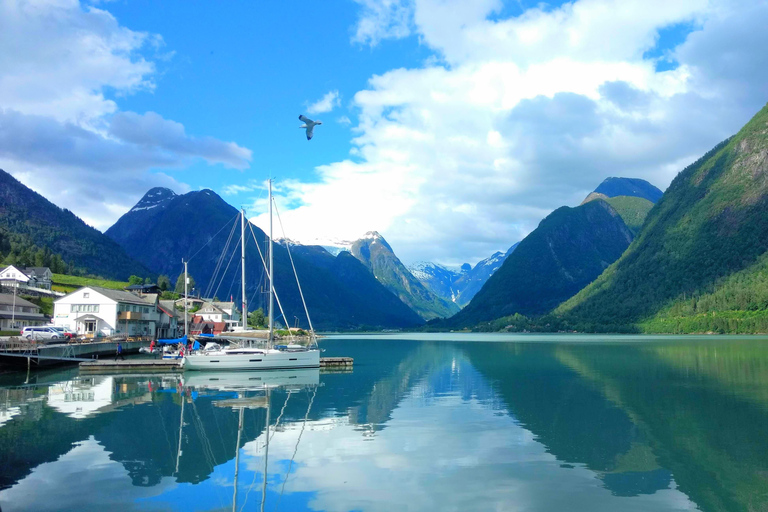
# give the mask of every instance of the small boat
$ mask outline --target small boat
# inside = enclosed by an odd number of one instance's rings
[[[275,292],[274,281],[272,217],[272,181],[269,179],[269,208],[270,222],[269,245],[269,298],[268,319],[269,329],[268,336],[263,346],[254,346],[255,339],[242,336],[247,330],[247,311],[245,283],[245,212],[241,208],[241,252],[243,331],[230,335],[220,335],[213,338],[226,338],[236,342],[236,346],[228,348],[206,346],[203,350],[198,350],[184,356],[182,364],[185,370],[264,370],[314,368],[320,368],[320,351],[317,346],[316,338],[307,310],[307,316],[310,328],[307,345],[291,344],[275,345],[274,320],[274,296]]]
[[[188,343],[188,338],[186,334],[182,337],[177,339],[158,339],[158,347],[155,347],[155,351],[162,350],[162,359],[167,360],[179,360],[183,359],[185,350]],[[196,340],[193,349],[196,349],[200,347],[199,343]]]

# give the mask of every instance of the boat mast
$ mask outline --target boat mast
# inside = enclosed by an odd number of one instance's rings
[[[184,266],[184,302],[185,306],[184,307],[184,335],[187,336],[188,334],[188,321],[187,317],[188,313],[188,286],[189,278],[188,280],[187,262],[183,260]]]
[[[274,288],[273,247],[273,233],[272,210],[272,181],[270,177],[268,181],[269,189],[269,257],[269,281],[270,285],[269,302],[269,318],[268,316],[269,334],[268,343],[270,347],[272,346],[274,334],[274,314],[273,310],[274,302]]]
[[[247,330],[247,317],[248,313],[247,308],[246,287],[245,270],[245,249],[246,245],[245,230],[245,213],[244,208],[241,208],[241,269],[242,291],[242,323],[243,331]]]

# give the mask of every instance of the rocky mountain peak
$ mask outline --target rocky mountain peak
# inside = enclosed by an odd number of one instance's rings
[[[154,187],[148,191],[134,207],[129,211],[131,212],[149,210],[165,204],[177,196],[171,189],[160,187]]]

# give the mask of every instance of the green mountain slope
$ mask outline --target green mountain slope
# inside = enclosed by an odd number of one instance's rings
[[[356,258],[372,272],[376,279],[425,320],[450,316],[460,310],[459,306],[448,300],[439,297],[417,279],[413,275],[402,263],[382,236],[376,232],[368,232],[366,236],[353,244],[350,250],[352,254]]]
[[[615,209],[629,229],[636,235],[641,229],[648,214],[654,205],[651,201],[640,197],[622,196],[611,197],[605,200]]]
[[[53,253],[57,254],[67,262],[90,273],[105,277],[126,280],[130,275],[149,276],[152,272],[128,255],[119,245],[96,229],[89,226],[68,210],[60,208],[22,184],[6,172],[0,170],[0,226],[17,239],[30,242],[40,248],[47,248]]]
[[[594,282],[558,308],[556,314],[571,328],[594,330],[621,330],[660,317],[698,315],[698,301],[703,301],[705,311],[745,311],[742,296],[762,297],[765,267],[762,262],[768,246],[768,106],[766,106],[736,135],[720,144],[679,174],[650,213],[640,234],[623,256]],[[752,306],[752,311],[765,311],[758,299]],[[692,310],[685,307],[686,301],[694,300]]]
[[[594,200],[575,208],[560,207],[542,221],[539,226],[522,241],[497,272],[493,274],[471,302],[461,312],[436,326],[454,328],[471,327],[483,322],[518,313],[524,315],[539,315],[547,313],[593,280],[622,254],[632,240],[632,234],[613,208],[603,200]]]

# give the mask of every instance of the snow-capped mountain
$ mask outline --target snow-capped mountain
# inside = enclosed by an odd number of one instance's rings
[[[172,190],[162,187],[156,187],[149,190],[142,198],[129,212],[136,212],[145,210],[149,210],[160,207],[161,209],[177,195]]]
[[[506,259],[519,244],[515,243],[506,253],[497,252],[488,258],[480,261],[473,267],[466,262],[458,272],[431,262],[419,262],[409,267],[412,274],[431,290],[439,296],[455,303],[462,307],[467,304],[482,287],[491,275],[499,269]]]

